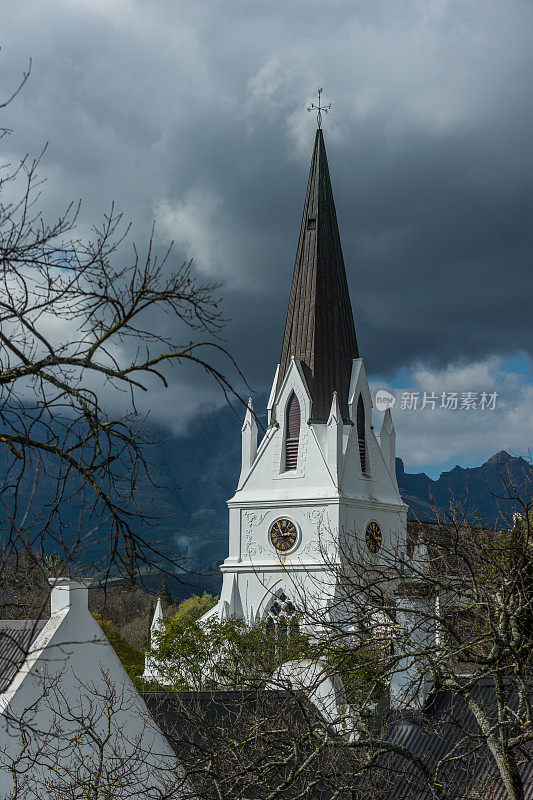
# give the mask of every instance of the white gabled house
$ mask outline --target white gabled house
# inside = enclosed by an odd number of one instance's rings
[[[177,784],[177,761],[168,741],[155,723],[105,635],[88,609],[88,589],[81,582],[60,578],[51,581],[51,617],[46,621],[0,621],[0,798],[52,798],[78,796],[75,792],[85,787],[113,790],[112,796],[117,799],[134,797],[142,788],[169,791]]]

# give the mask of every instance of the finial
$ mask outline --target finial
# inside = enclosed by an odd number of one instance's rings
[[[318,88],[318,106],[313,103],[307,108],[308,112],[315,110],[317,110],[317,126],[319,130],[321,128],[322,120],[322,112],[327,114],[329,109],[331,108],[331,102],[327,105],[322,105],[321,100],[322,88]]]

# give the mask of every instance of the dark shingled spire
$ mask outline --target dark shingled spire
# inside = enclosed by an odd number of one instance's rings
[[[353,359],[358,357],[358,349],[326,154],[322,131],[318,129],[316,135],[297,251],[283,343],[277,389],[278,391],[293,358],[300,359],[312,400],[312,421],[327,422],[331,406],[333,393],[336,390],[343,419],[348,422],[348,394]]]

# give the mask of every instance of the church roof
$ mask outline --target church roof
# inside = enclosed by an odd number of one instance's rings
[[[349,420],[347,403],[353,358],[358,358],[358,349],[326,153],[322,130],[318,129],[316,134],[292,282],[277,385],[278,391],[289,368],[292,358],[299,359],[311,394],[313,421],[326,422],[330,411],[333,393],[337,392],[342,415],[345,421]]]

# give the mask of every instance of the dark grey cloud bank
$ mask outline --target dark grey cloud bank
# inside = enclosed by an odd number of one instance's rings
[[[193,257],[200,272],[221,282],[229,322],[228,343],[255,388],[262,391],[270,381],[278,357],[314,131],[313,120],[304,110],[319,83],[335,106],[325,123],[326,141],[360,345],[371,373],[386,375],[421,360],[441,367],[451,360],[475,361],[488,355],[533,352],[531,331],[533,166],[531,153],[533,49],[531,45],[533,5],[519,0],[428,0],[247,3],[242,0],[200,3],[93,0],[4,3],[1,60],[3,86],[10,88],[30,55],[35,60],[31,80],[4,116],[16,133],[3,143],[6,157],[15,158],[51,142],[42,167],[47,179],[45,205],[52,216],[71,198],[83,198],[82,233],[113,200],[135,224],[135,239],[143,241],[155,216],[159,221],[160,242],[175,238],[177,260]],[[199,376],[175,375],[185,412],[207,394]]]

